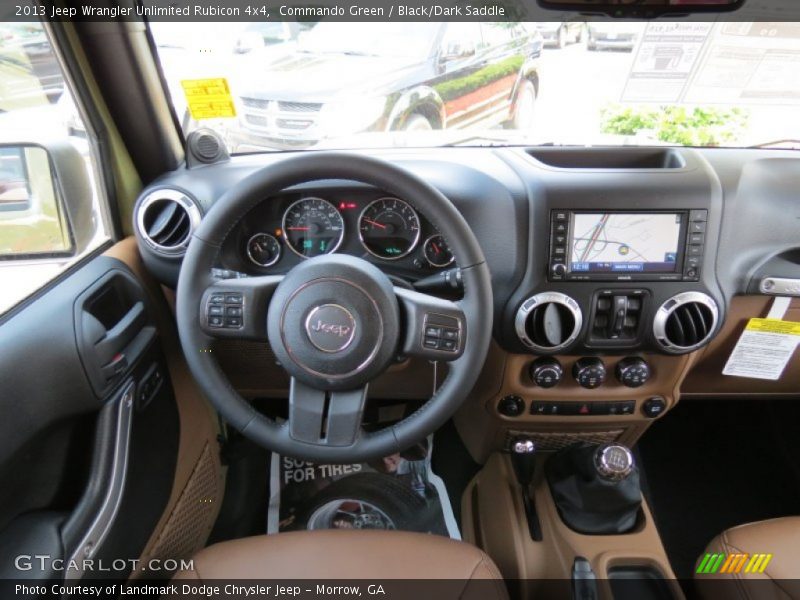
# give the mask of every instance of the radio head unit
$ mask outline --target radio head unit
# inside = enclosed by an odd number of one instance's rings
[[[707,210],[645,211],[570,211],[552,210],[551,215],[551,228],[549,274],[550,280],[602,281],[698,281],[704,248]]]

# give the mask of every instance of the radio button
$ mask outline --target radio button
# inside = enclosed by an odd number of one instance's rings
[[[566,265],[563,263],[556,263],[551,266],[551,272],[553,277],[561,278],[565,276],[567,271]]]
[[[703,252],[703,246],[701,245],[690,245],[688,248],[688,255],[691,256],[702,256]]]
[[[554,225],[553,230],[556,233],[566,233],[567,229],[567,225],[564,223],[558,223]]]
[[[693,222],[703,222],[707,221],[708,210],[691,210],[689,216],[689,220]]]
[[[567,221],[568,217],[568,213],[563,211],[554,211],[553,214],[553,219],[556,221]]]
[[[706,230],[706,222],[691,222],[689,225],[689,233],[704,233]]]
[[[692,244],[703,244],[704,242],[704,234],[700,233],[701,234],[690,234],[689,239],[689,243]]]

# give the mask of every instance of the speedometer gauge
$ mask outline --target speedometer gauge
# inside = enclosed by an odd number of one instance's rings
[[[341,213],[329,202],[320,198],[309,197],[297,201],[288,207],[283,217],[282,226],[287,246],[298,255],[304,258],[308,258],[334,252],[342,242],[344,231],[344,224]]]
[[[376,200],[369,204],[363,211],[359,219],[359,233],[361,241],[366,250],[373,255],[386,260],[392,260],[401,258],[409,254],[417,245],[420,234],[420,224],[418,216],[414,210],[408,203],[396,198],[387,197]]]

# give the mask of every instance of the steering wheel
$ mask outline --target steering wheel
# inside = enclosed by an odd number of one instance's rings
[[[399,452],[424,439],[452,416],[477,380],[491,340],[492,304],[490,275],[482,251],[468,224],[447,198],[429,184],[404,169],[376,159],[353,154],[313,152],[289,158],[259,170],[229,189],[213,206],[194,233],[183,260],[177,290],[176,307],[179,336],[189,368],[204,393],[231,425],[260,446],[287,456],[317,462],[361,462]],[[457,303],[398,287],[376,266],[360,258],[335,253],[306,259],[283,276],[263,276],[219,280],[211,274],[222,244],[235,225],[261,201],[291,186],[327,179],[349,180],[370,185],[413,204],[442,233],[458,260],[465,294]],[[254,340],[269,343],[277,359],[291,377],[288,420],[280,424],[256,411],[232,386],[210,351],[214,338]],[[431,399],[410,415],[390,427],[366,433],[361,425],[369,382],[382,373],[399,355],[449,363],[449,374]],[[213,317],[231,314],[241,316],[222,320]]]

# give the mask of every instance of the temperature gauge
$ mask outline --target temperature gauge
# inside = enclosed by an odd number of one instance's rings
[[[425,241],[423,249],[424,255],[431,266],[440,268],[448,266],[454,262],[454,257],[443,237],[440,233],[430,237]]]

